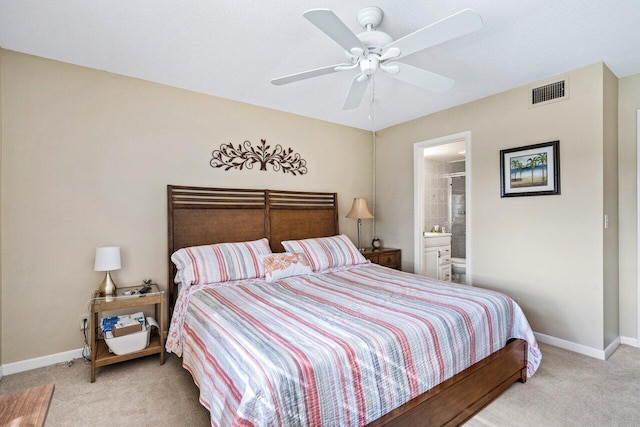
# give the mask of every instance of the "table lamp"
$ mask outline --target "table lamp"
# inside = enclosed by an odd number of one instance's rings
[[[110,275],[110,271],[121,269],[120,247],[100,247],[96,249],[95,263],[94,270],[97,271],[107,271],[104,279],[98,287],[99,294],[103,296],[108,295],[114,295],[116,292],[116,286]]]
[[[364,250],[360,244],[360,239],[361,219],[372,219],[373,216],[368,209],[366,199],[362,198],[354,198],[352,207],[346,217],[349,218],[357,219],[357,228],[358,244],[358,248],[362,253]]]

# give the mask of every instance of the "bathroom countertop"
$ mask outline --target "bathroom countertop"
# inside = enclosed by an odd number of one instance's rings
[[[443,232],[423,232],[423,237],[427,238],[432,237],[438,237],[451,236],[452,234],[453,233]]]

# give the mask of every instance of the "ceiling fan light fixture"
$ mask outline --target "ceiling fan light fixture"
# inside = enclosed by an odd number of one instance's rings
[[[387,73],[391,75],[393,75],[397,74],[400,70],[399,66],[394,63],[392,63],[388,65],[386,64],[380,64],[379,67],[381,69]]]
[[[385,60],[399,57],[401,53],[400,49],[395,47],[391,47],[380,57],[380,61],[384,61]]]
[[[356,59],[363,57],[364,53],[364,50],[358,47],[355,47],[351,49],[350,54],[347,52],[347,56],[355,57],[354,58],[354,60],[358,60]]]
[[[362,73],[368,76],[373,74],[377,71],[379,64],[378,57],[374,54],[369,54],[368,58],[360,61],[359,65]]]

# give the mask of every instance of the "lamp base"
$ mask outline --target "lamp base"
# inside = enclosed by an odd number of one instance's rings
[[[107,271],[104,279],[100,284],[98,288],[98,292],[99,292],[101,296],[111,295],[115,295],[116,291],[116,286],[111,277],[109,271]]]

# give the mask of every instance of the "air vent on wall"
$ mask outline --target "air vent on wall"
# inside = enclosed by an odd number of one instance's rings
[[[565,100],[569,98],[568,85],[568,77],[557,81],[532,88],[529,95],[529,107],[535,107],[551,103]]]

